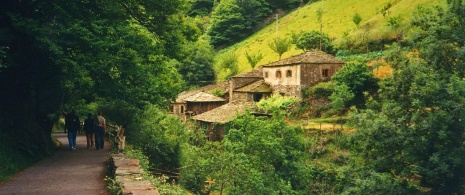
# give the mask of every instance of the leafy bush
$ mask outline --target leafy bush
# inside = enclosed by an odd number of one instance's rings
[[[180,147],[182,144],[187,142],[187,135],[183,127],[184,127],[178,117],[169,115],[162,111],[157,107],[152,105],[147,107],[143,112],[136,113],[135,116],[127,129],[128,135],[128,142],[138,148],[142,150],[144,154],[148,156],[150,163],[150,169],[167,170],[172,170],[180,167],[179,156],[180,158]]]
[[[294,188],[301,188],[301,190],[305,190],[304,184],[298,184],[302,179],[306,165],[304,159],[305,145],[303,141],[303,132],[300,128],[288,126],[282,118],[275,118],[271,119],[252,116],[254,115],[246,114],[240,116],[228,125],[229,129],[227,134],[222,142],[208,142],[201,147],[193,146],[188,146],[183,152],[182,163],[184,167],[181,172],[181,184],[195,193],[200,193],[207,194],[212,191],[226,191],[230,194],[289,194],[294,192]],[[206,184],[205,181],[211,181]]]
[[[320,47],[320,38],[321,40],[321,50],[325,52],[330,54],[334,54],[335,52],[334,47],[331,42],[332,42],[330,36],[324,33],[320,34],[320,32],[316,31],[312,30],[314,31],[305,32],[301,32],[293,37],[293,41],[296,45],[296,49],[301,49],[305,52],[311,50],[318,49],[319,51]]]

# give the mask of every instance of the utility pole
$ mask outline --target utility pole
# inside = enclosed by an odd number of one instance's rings
[[[322,50],[322,22],[323,10],[324,9],[320,8],[316,11],[317,13],[317,19],[320,25],[320,42],[319,47],[320,45],[319,49]]]
[[[276,43],[278,41],[278,37],[279,23],[279,14],[276,14]]]

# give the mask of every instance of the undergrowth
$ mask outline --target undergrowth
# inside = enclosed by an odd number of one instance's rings
[[[35,163],[37,160],[29,157],[29,155],[25,154],[20,151],[18,151],[13,142],[9,137],[0,132],[0,182],[6,181],[10,178],[15,174],[20,171]]]
[[[149,162],[149,158],[145,155],[143,154],[141,150],[135,149],[128,145],[126,150],[125,148],[125,154],[127,154],[129,158],[132,158],[137,159],[140,161],[140,165],[144,170],[143,178],[150,181],[153,184],[157,187],[160,194],[184,195],[190,194],[187,190],[183,188],[179,185],[172,181],[166,176],[162,175],[160,176],[156,176],[149,171],[155,169],[155,167],[150,167]]]

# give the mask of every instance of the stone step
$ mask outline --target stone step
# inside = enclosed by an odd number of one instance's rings
[[[140,175],[144,172],[143,171],[140,166],[120,166],[122,167],[118,167],[115,172],[115,176],[130,175]]]
[[[122,183],[123,190],[123,194],[159,194],[158,190],[149,182],[151,181],[144,180],[142,181],[126,181]]]

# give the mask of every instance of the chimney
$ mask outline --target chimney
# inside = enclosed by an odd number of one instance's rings
[[[229,87],[229,103],[232,103],[233,99],[233,95],[234,83],[233,79],[230,79],[229,82],[230,86]]]

